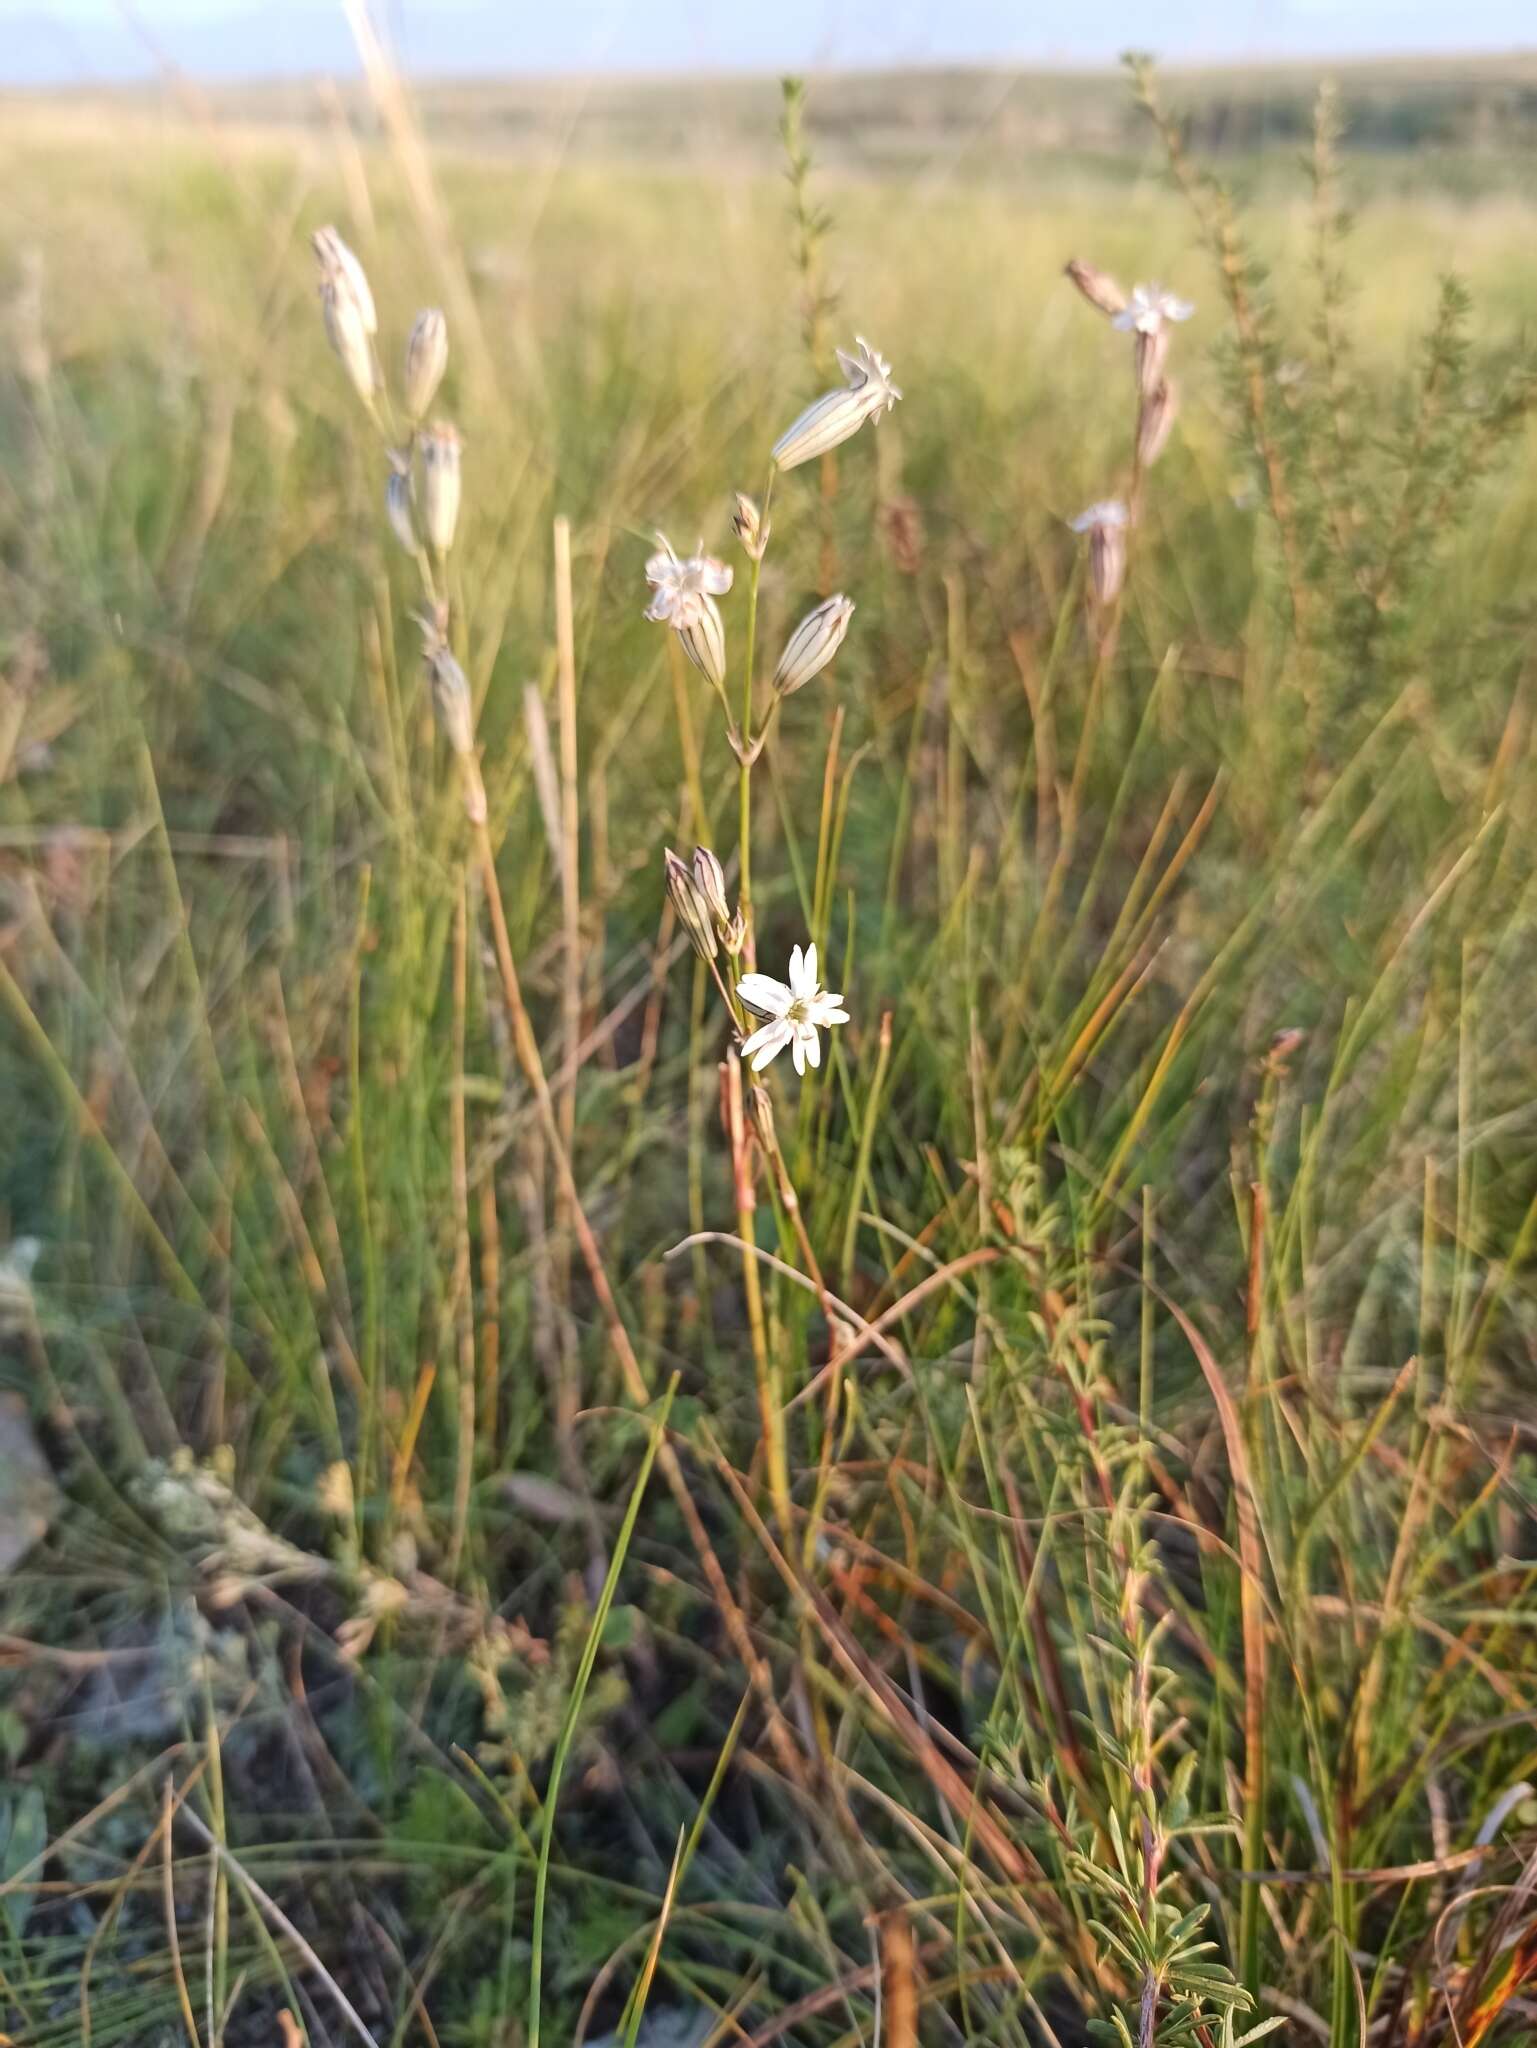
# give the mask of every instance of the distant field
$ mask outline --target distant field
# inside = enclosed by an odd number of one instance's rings
[[[1171,72],[1168,93],[1189,114],[1192,141],[1200,150],[1286,176],[1309,133],[1320,78],[1337,80],[1344,123],[1343,147],[1374,182],[1458,190],[1537,189],[1537,48],[1499,58],[1384,61]],[[820,81],[809,115],[810,133],[825,166],[847,173],[1059,182],[1085,173],[1120,180],[1154,161],[1116,73],[961,69],[829,75]],[[766,78],[429,81],[418,89],[420,111],[433,142],[454,150],[691,165],[714,160],[761,168],[774,162],[777,85]],[[221,124],[323,130],[334,117],[332,95],[307,82],[189,91],[181,101],[184,112],[200,106]],[[57,100],[67,119],[176,102],[169,88]],[[340,103],[370,124],[362,89],[344,86]]]

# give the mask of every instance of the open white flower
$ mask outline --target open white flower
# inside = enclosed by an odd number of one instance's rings
[[[860,336],[853,351],[836,350],[837,358],[846,379],[845,387],[817,399],[784,433],[771,450],[780,471],[790,470],[849,439],[868,420],[874,421],[891,410],[903,394],[892,381],[890,364]]]
[[[1157,283],[1134,285],[1125,309],[1113,315],[1112,324],[1116,329],[1150,335],[1159,333],[1167,322],[1182,322],[1189,319],[1196,310],[1193,303],[1180,298]]]
[[[1128,525],[1129,515],[1126,505],[1117,499],[1093,503],[1069,522],[1071,529],[1077,533],[1091,532],[1100,527],[1120,528]]]
[[[788,985],[762,973],[748,972],[737,984],[737,993],[746,1005],[767,1020],[743,1042],[741,1053],[756,1073],[766,1066],[789,1045],[797,1074],[803,1074],[807,1064],[819,1068],[821,1053],[818,1029],[849,1021],[840,994],[822,990],[818,984],[817,948],[814,943],[794,948],[790,957]]]
[[[645,575],[654,593],[644,615],[649,620],[670,625],[681,634],[698,623],[706,601],[725,594],[732,587],[733,571],[727,564],[704,554],[702,538],[693,556],[679,559],[665,535],[657,534],[661,549],[646,562]]]

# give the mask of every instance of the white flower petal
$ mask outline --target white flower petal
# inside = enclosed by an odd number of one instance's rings
[[[819,1068],[821,1055],[819,1038],[815,1027],[809,1024],[800,1028],[799,1043],[804,1046],[805,1058],[812,1068]]]
[[[743,1002],[760,1014],[772,1018],[781,1018],[794,999],[793,990],[772,977],[758,972],[748,972],[737,983],[736,991]]]
[[[798,947],[792,951],[789,967],[790,985],[796,997],[804,1002],[814,997],[817,991],[817,950],[814,943],[809,943],[804,952]]]
[[[752,1035],[744,1044],[742,1050],[743,1057],[750,1057],[752,1072],[760,1071],[769,1064],[792,1038],[792,1028],[782,1020],[774,1020]]]
[[[797,1028],[793,1034],[791,1043],[792,1057],[797,1075],[804,1075],[806,1058],[805,1043],[803,1032]]]

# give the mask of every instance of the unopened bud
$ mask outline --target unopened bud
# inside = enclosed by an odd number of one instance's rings
[[[360,396],[372,407],[379,382],[372,338],[377,330],[377,316],[367,277],[357,258],[331,226],[317,230],[311,241],[320,268],[322,311],[329,340]]]
[[[1139,418],[1136,451],[1139,464],[1146,469],[1156,462],[1166,447],[1178,412],[1178,395],[1176,386],[1166,379],[1144,400]]]
[[[762,519],[758,506],[744,494],[736,494],[733,528],[745,552],[750,559],[761,561],[766,550],[771,528]]]
[[[435,625],[423,619],[424,656],[432,686],[439,719],[451,748],[460,758],[473,756],[474,712],[472,693],[465,673]]]
[[[356,308],[362,328],[371,338],[377,331],[377,316],[373,297],[366,274],[359,260],[333,226],[324,226],[312,235],[312,247],[321,270],[322,284],[335,283],[343,289]]]
[[[734,958],[740,956],[746,945],[747,933],[746,920],[739,906],[729,920],[721,935],[723,945],[726,952]]]
[[[695,882],[718,928],[725,928],[730,922],[730,911],[726,894],[724,871],[716,855],[709,848],[697,847],[694,855],[693,870]]]
[[[416,532],[409,473],[398,467],[392,466],[386,489],[386,512],[392,530],[404,549],[414,555],[420,552],[420,541]]]
[[[406,413],[413,422],[422,418],[431,404],[445,372],[448,356],[448,330],[445,316],[441,310],[430,307],[419,314],[409,335],[405,351],[403,393]]]
[[[1065,265],[1065,273],[1088,302],[1107,317],[1113,317],[1125,311],[1128,302],[1126,293],[1111,276],[1091,264],[1076,259]]]
[[[669,848],[664,850],[664,869],[667,888],[677,917],[701,959],[712,960],[717,952],[716,928],[710,906],[686,863]]]
[[[452,546],[457,525],[461,498],[461,445],[458,434],[450,425],[440,424],[422,431],[419,437],[424,522],[428,540],[437,553],[446,554]]]
[[[786,645],[775,673],[774,686],[781,695],[788,695],[801,688],[825,668],[842,644],[855,607],[853,601],[839,593],[826,600],[805,617],[795,629]]]
[[[679,640],[690,661],[717,687],[723,684],[726,675],[724,621],[715,600],[707,595],[700,595],[697,607],[684,625],[677,627]]]
[[[1163,382],[1170,346],[1170,334],[1167,326],[1161,323],[1151,330],[1137,330],[1135,337],[1135,364],[1138,389],[1144,398],[1151,396]]]
[[[1126,531],[1129,516],[1125,505],[1118,501],[1104,501],[1090,507],[1071,523],[1074,531],[1088,534],[1090,545],[1089,585],[1096,605],[1104,609],[1114,603],[1124,585],[1126,566]]]

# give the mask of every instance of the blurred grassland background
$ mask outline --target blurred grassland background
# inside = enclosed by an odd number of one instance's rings
[[[1075,2043],[1154,2008],[1158,2042],[1217,2045],[1229,1983],[1300,2041],[1513,2044],[1534,2038],[1534,1662],[1533,629],[1537,486],[1530,426],[1537,61],[1344,71],[1323,198],[1309,180],[1316,80],[1299,72],[1171,78],[1164,92],[1242,208],[1225,275],[1123,81],[962,75],[827,78],[810,97],[811,192],[831,217],[798,263],[767,82],[423,87],[418,112],[298,88],[8,100],[0,220],[0,848],[7,1567],[0,1588],[0,2024],[17,2043],[529,2042],[635,2027],[675,2041]],[[687,1233],[735,1230],[718,1012],[664,905],[662,845],[734,847],[736,779],[706,688],[641,612],[653,528],[730,553],[729,506],[855,330],[889,354],[906,397],[890,419],[776,490],[763,645],[831,587],[859,605],[837,666],[787,705],[757,784],[758,958],[772,970],[810,932],[853,1013],[818,1080],[773,1076],[779,1132],[829,1287],[892,1338],[789,1413],[797,1527],[772,1525],[737,1257]],[[409,577],[381,516],[383,465],[320,330],[306,235],[334,219],[367,264],[391,369],[418,305],[447,309],[467,500],[451,574],[512,938],[608,1271],[685,1476],[756,1656],[750,1671],[673,1496],[653,1472],[632,1538],[619,1521],[648,1442],[569,1244],[557,1177],[515,1065],[458,798],[414,648]],[[1150,481],[1115,658],[1097,661],[1070,516],[1120,486],[1134,410],[1127,348],[1061,275],[1074,255],[1197,301],[1174,346],[1184,409]],[[551,534],[573,531],[580,951],[563,949],[561,755]],[[847,1341],[814,1286],[766,1272],[770,1345],[787,1400]],[[1209,1909],[1220,1979],[1195,1976],[1115,1844],[1138,1830],[1152,1783],[1170,1907]],[[760,1169],[756,1242],[793,1268],[798,1240]]]

